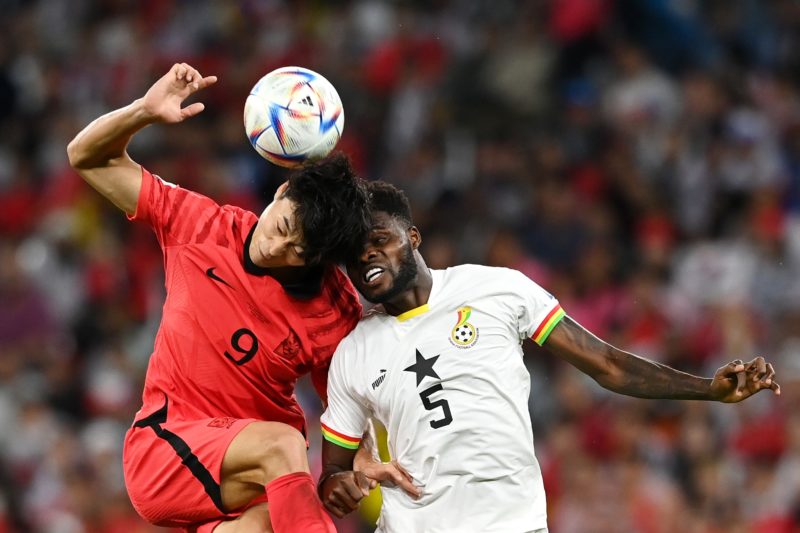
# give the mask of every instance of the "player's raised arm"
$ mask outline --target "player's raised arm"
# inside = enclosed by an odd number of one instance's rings
[[[185,107],[181,107],[184,100],[193,93],[216,82],[216,76],[203,77],[196,69],[184,63],[175,65],[161,78],[152,85],[143,98],[138,99],[129,105],[102,116],[90,123],[69,144],[67,150],[71,166],[94,188],[118,207],[131,215],[135,212],[141,184],[141,167],[127,155],[126,149],[133,135],[147,125],[158,122],[167,123],[176,123],[199,113],[204,109],[204,105],[198,102]]]
[[[603,341],[589,332],[569,317],[565,317],[553,330],[544,344],[545,348],[590,376],[606,389],[626,395],[645,398],[712,400],[730,403],[740,401],[764,389],[772,390],[776,394],[780,394],[780,387],[774,379],[775,373],[773,367],[760,356],[747,363],[737,360],[718,369],[713,378],[698,377],[618,349]]]

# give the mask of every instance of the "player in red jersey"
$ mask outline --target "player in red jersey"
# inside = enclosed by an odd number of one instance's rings
[[[352,285],[333,263],[353,254],[365,237],[369,221],[365,191],[344,156],[334,156],[299,170],[281,186],[261,216],[230,205],[221,206],[206,197],[173,185],[148,172],[128,156],[126,148],[133,135],[150,123],[178,123],[204,110],[200,102],[181,108],[186,97],[216,82],[215,76],[204,77],[186,63],[175,65],[139,99],[90,123],[68,146],[70,163],[89,184],[133,218],[153,227],[164,254],[167,294],[161,323],[147,372],[142,406],[126,436],[123,460],[126,484],[133,505],[144,518],[157,525],[187,528],[193,531],[227,531],[326,532],[335,531],[316,494],[307,463],[303,413],[294,396],[296,379],[310,371],[314,386],[325,401],[328,364],[336,345],[357,323],[362,309]]]

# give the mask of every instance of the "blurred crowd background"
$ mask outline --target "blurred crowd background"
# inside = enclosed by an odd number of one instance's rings
[[[147,227],[131,223],[70,171],[64,150],[69,140],[89,121],[138,97],[175,62],[186,61],[220,81],[200,96],[207,110],[186,124],[146,128],[129,148],[134,158],[169,181],[259,213],[286,174],[258,157],[243,135],[242,108],[249,89],[263,74],[278,66],[301,65],[321,72],[339,89],[347,116],[341,145],[366,179],[386,179],[408,191],[424,239],[423,252],[432,268],[470,262],[517,267],[557,296],[569,314],[604,339],[647,357],[706,377],[730,360],[763,354],[773,362],[784,391],[780,398],[764,393],[740,405],[639,400],[612,395],[541,349],[527,346],[533,386],[530,402],[536,449],[544,473],[552,533],[795,533],[800,531],[800,37],[800,3],[795,0],[434,0],[428,1],[0,0],[0,532],[104,533],[161,531],[140,522],[127,500],[120,466],[123,435],[135,414],[164,296],[162,262],[156,240]],[[302,381],[298,393],[316,432],[320,404]],[[339,522],[343,532],[372,531],[365,517]],[[310,458],[318,470],[319,434],[312,432]]]

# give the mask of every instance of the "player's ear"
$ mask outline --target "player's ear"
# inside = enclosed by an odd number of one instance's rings
[[[421,234],[416,226],[412,226],[407,230],[412,249],[416,250],[420,245],[422,243],[422,239]]]

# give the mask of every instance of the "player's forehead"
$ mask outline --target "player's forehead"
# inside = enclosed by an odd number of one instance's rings
[[[396,230],[402,230],[402,227],[397,219],[385,211],[373,211],[371,214],[371,230],[374,231],[389,230],[387,231]]]
[[[270,212],[270,216],[275,222],[285,226],[292,233],[301,231],[301,224],[298,217],[297,203],[293,200],[286,196],[281,196],[274,201]]]

